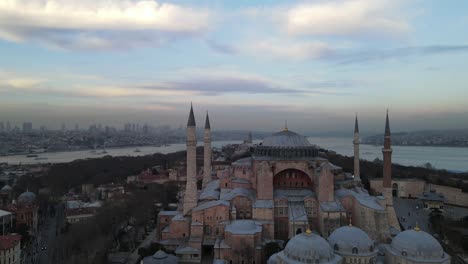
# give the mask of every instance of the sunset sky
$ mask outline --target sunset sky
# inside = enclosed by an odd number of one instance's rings
[[[169,2],[125,0],[0,0],[0,121],[9,121],[15,125],[31,120],[37,128],[41,123],[53,129],[64,122],[70,127],[77,123],[84,127],[95,122],[118,126],[128,121],[177,126],[185,125],[191,101],[200,125],[206,110],[210,112],[213,129],[280,130],[287,118],[290,129],[300,131],[352,131],[355,113],[359,114],[362,131],[383,131],[385,112],[389,107],[393,131],[468,127],[468,1],[410,0],[264,1],[173,1]]]

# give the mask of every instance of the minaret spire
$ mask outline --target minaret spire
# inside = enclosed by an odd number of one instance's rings
[[[207,110],[206,114],[205,127],[205,129],[210,129],[210,124],[208,112]]]
[[[287,120],[285,120],[285,123],[283,131],[288,131]]]
[[[359,133],[358,121],[358,117],[356,112],[355,123],[354,133]]]
[[[211,130],[208,112],[207,110],[205,123],[204,138],[204,163],[202,187],[204,188],[211,180],[211,176],[212,168],[211,164],[212,160],[211,137]]]
[[[386,120],[385,129],[385,136],[391,136],[389,121],[389,119],[388,112],[389,112],[387,108]]]
[[[193,106],[191,102],[190,114],[189,112],[189,117],[187,125],[187,127],[191,127],[191,126],[195,127],[196,126],[194,114],[193,110]]]
[[[360,180],[360,162],[359,147],[360,141],[359,134],[358,121],[357,112],[356,114],[355,120],[354,137],[353,143],[354,147],[354,176],[356,180]]]
[[[187,168],[186,175],[186,187],[184,195],[183,212],[184,215],[189,214],[190,210],[197,206],[198,197],[197,193],[198,193],[196,182],[196,176],[197,172],[196,163],[196,148],[197,144],[196,133],[196,127],[193,109],[192,103],[191,105],[187,127],[187,136],[186,140],[187,152],[187,159],[186,164]]]

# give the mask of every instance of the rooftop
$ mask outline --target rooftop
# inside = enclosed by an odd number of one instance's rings
[[[366,192],[359,188],[355,188],[353,189],[341,189],[335,190],[335,194],[340,198],[347,196],[354,196],[358,202],[362,205],[371,209],[382,211],[385,210],[380,204],[377,200],[377,198],[373,196],[371,196]]]
[[[17,245],[21,240],[21,235],[4,235],[0,236],[0,250],[6,250],[11,248]]]
[[[252,235],[256,233],[262,232],[262,226],[260,225],[256,222],[252,220],[233,220],[235,221],[231,221],[225,228],[225,231],[233,234],[248,235]]]

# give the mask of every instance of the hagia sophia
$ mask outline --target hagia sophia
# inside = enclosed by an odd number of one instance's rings
[[[359,129],[356,116],[354,132],[354,174],[346,173],[339,167],[329,162],[316,145],[311,144],[307,138],[286,128],[268,137],[258,144],[252,144],[251,136],[245,143],[252,154],[224,166],[215,166],[212,161],[211,128],[208,113],[205,120],[203,168],[198,170],[196,153],[197,141],[194,111],[191,106],[187,127],[187,141],[186,182],[177,211],[161,211],[158,216],[160,231],[158,241],[165,248],[175,252],[179,261],[183,263],[201,263],[206,256],[210,256],[214,263],[229,263],[252,264],[341,263],[372,264],[376,263],[395,264],[423,263],[448,264],[451,259],[435,238],[417,227],[402,232],[393,206],[391,160],[392,153],[390,127],[388,113],[386,117],[383,153],[383,173],[382,196],[371,196],[361,183],[359,163]],[[284,249],[266,258],[266,245],[274,242]],[[157,255],[163,259],[170,260],[161,250]],[[202,178],[201,190],[197,186],[197,177]]]

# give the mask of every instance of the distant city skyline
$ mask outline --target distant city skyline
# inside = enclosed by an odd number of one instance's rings
[[[384,126],[385,110],[389,108],[393,131],[410,131],[428,129],[459,129],[468,127],[468,106],[466,99],[468,77],[466,73],[468,54],[468,1],[378,0],[291,1],[279,3],[271,0],[247,1],[184,1],[158,2],[150,0],[118,1],[19,0],[0,2],[0,121],[7,121],[21,128],[24,122],[31,122],[37,130],[41,125],[58,130],[64,122],[69,130],[77,123],[82,129],[97,122],[121,128],[127,122],[177,127],[185,125],[188,109],[193,101],[197,123],[202,124],[205,112],[209,110],[211,119],[216,120],[214,130],[240,130],[279,131],[287,119],[290,129],[299,132],[353,131],[354,114],[358,113],[363,133],[380,133]]]

